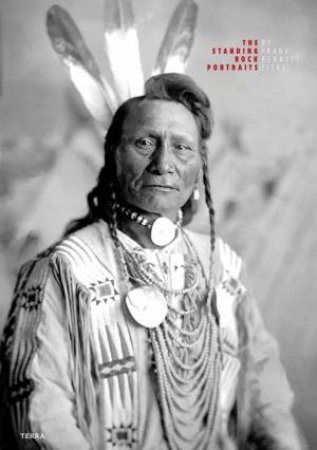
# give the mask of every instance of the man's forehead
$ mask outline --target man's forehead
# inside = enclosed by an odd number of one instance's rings
[[[177,130],[180,132],[183,130],[191,134],[198,135],[198,129],[195,117],[184,105],[176,101],[162,100],[152,100],[144,99],[130,110],[123,124],[123,132],[129,132],[141,129],[151,129],[168,127],[168,128]]]

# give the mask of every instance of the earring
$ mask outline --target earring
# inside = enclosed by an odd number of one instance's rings
[[[92,199],[93,205],[95,209],[96,211],[97,209],[99,204],[97,196],[94,196]]]
[[[111,200],[113,205],[116,204],[116,193],[113,185],[111,182]]]
[[[193,200],[197,202],[199,201],[200,197],[200,192],[197,186],[196,186],[193,191],[192,196]]]

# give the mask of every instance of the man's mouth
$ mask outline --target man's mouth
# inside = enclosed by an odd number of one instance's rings
[[[180,190],[176,187],[171,185],[161,184],[152,183],[150,184],[143,185],[143,188],[150,188],[165,191],[170,191],[175,190],[173,191]]]

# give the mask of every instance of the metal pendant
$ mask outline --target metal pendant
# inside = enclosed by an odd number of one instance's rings
[[[151,239],[153,243],[158,246],[163,246],[167,245],[172,242],[175,237],[176,231],[176,225],[169,219],[165,217],[160,217],[154,221],[151,228]]]
[[[134,320],[141,325],[147,328],[152,328],[161,324],[164,320],[168,311],[166,298],[160,290],[154,286],[144,286],[142,287],[133,289],[126,295],[126,304],[129,311]]]

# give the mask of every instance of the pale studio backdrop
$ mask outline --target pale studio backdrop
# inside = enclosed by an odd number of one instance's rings
[[[247,261],[253,289],[260,303],[267,325],[279,340],[282,357],[296,395],[296,415],[311,447],[317,447],[317,384],[314,376],[317,370],[316,330],[317,308],[316,296],[317,286],[317,225],[316,84],[316,33],[317,6],[315,0],[267,0],[222,1],[200,0],[197,33],[187,73],[195,78],[210,96],[215,113],[216,124],[214,136],[210,143],[214,197],[217,207],[218,231]],[[102,160],[101,141],[76,94],[69,84],[66,72],[51,47],[45,31],[45,12],[53,3],[46,0],[1,0],[1,57],[2,74],[0,108],[0,269],[0,332],[9,308],[14,277],[20,263],[59,237],[67,220],[85,212],[85,194],[93,185]],[[239,46],[244,37],[264,38],[300,54],[302,61],[283,72],[275,72],[258,75],[251,73],[208,73],[206,67],[212,46]],[[176,4],[176,0],[134,0],[134,7],[141,44],[142,63],[147,77],[150,73],[168,21]],[[107,71],[103,57],[103,0],[66,0],[57,3],[67,8],[75,19],[103,70]],[[192,226],[202,232],[207,230],[207,213],[203,203]]]

